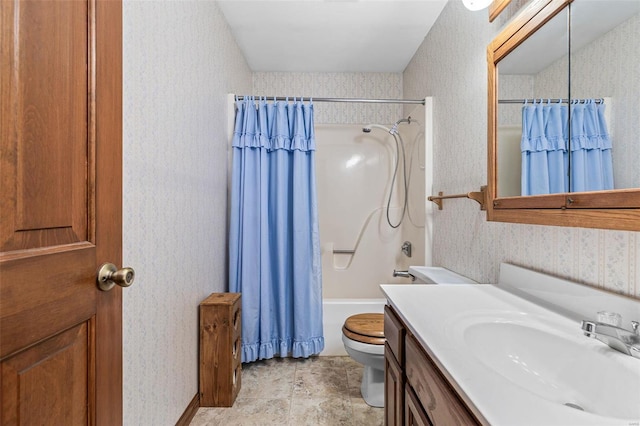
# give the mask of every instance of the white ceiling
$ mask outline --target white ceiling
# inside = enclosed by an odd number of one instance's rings
[[[218,0],[220,7],[252,71],[267,72],[402,72],[406,67],[446,4],[447,0]]]

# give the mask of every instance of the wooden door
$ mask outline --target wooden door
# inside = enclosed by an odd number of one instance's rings
[[[0,381],[0,425],[31,424],[72,425],[82,424],[117,425],[122,423],[122,310],[121,288],[102,293],[96,286],[96,273],[102,262],[121,263],[122,63],[122,9],[120,0],[1,0],[0,5],[0,110]]]

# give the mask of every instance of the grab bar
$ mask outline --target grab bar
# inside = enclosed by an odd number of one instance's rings
[[[333,249],[333,254],[355,254],[355,250],[347,250]]]

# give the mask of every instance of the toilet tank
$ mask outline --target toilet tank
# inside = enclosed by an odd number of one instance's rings
[[[471,279],[443,267],[421,266],[410,266],[408,271],[415,279],[414,283],[419,284],[477,284],[477,282]]]

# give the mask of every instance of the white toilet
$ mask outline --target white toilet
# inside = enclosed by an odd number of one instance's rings
[[[385,341],[384,334],[384,313],[366,313],[349,316],[342,327],[342,339],[346,352],[356,361],[364,365],[363,376],[361,386],[361,394],[367,404],[374,407],[384,407],[384,345]],[[416,277],[415,284],[475,284],[476,282],[445,268],[433,267],[411,266],[408,271],[412,276]]]
[[[374,407],[384,407],[384,369],[385,365],[384,356],[384,313],[365,313],[349,316],[342,327],[342,339],[346,351],[350,357],[364,366],[363,376],[361,384],[361,394],[367,404]]]

